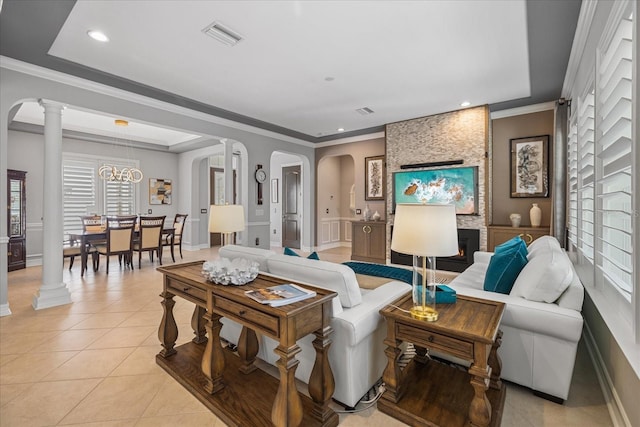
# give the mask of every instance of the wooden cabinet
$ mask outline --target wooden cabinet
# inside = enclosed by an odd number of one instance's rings
[[[549,235],[550,231],[549,227],[522,227],[500,226],[488,226],[488,238],[487,251],[493,251],[496,246],[507,241],[516,236],[520,235],[527,245],[538,238],[545,235]]]
[[[386,264],[386,223],[379,221],[354,221],[352,224],[352,252],[351,259],[353,260]]]
[[[26,181],[26,172],[14,170],[7,170],[7,181],[8,187],[7,191],[8,199],[8,235],[9,239],[8,246],[8,271],[26,268],[26,189],[25,185]]]

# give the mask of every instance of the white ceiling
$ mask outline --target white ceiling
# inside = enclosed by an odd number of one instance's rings
[[[134,121],[124,117],[108,116],[102,113],[89,112],[67,107],[62,114],[62,123],[63,129],[106,136],[124,141],[129,140],[139,141],[169,147],[180,143],[192,141],[200,138],[200,136]],[[14,121],[38,125],[44,125],[44,114],[43,109],[37,102],[24,102],[14,117]],[[115,119],[128,120],[129,124],[125,127],[115,125]]]
[[[526,6],[524,0],[499,1],[133,1],[77,1],[48,54],[239,114],[316,137],[336,134],[341,127],[347,132],[461,108],[459,104],[467,99],[473,105],[489,104],[530,96],[530,85],[527,40]],[[234,47],[228,47],[205,35],[201,29],[217,20],[245,37]],[[92,29],[99,29],[108,35],[110,43],[98,43],[85,34]],[[364,117],[354,110],[363,107],[370,107],[375,113]],[[68,125],[87,127],[86,117],[79,117],[79,122]],[[170,135],[166,141],[195,135]],[[146,138],[162,140],[158,135],[142,135]]]

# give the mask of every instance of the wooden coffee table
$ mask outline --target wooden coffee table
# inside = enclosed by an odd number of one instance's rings
[[[505,396],[505,389],[500,380],[501,362],[497,353],[502,334],[498,329],[504,310],[504,303],[458,295],[456,304],[438,304],[439,319],[434,323],[414,319],[406,312],[412,305],[412,296],[408,293],[380,311],[387,321],[386,352],[388,363],[383,375],[386,391],[378,402],[379,410],[413,426],[500,426]],[[430,359],[428,355],[429,350],[450,355],[471,363],[468,369]],[[399,365],[402,354],[400,346],[402,342],[414,343],[416,355],[403,370]]]

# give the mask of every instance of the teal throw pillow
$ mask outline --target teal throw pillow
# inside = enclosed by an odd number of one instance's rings
[[[485,277],[483,289],[487,291],[509,294],[519,274],[527,262],[527,258],[518,250],[514,250],[509,252],[496,252],[491,258]]]
[[[495,246],[494,251],[495,254],[516,251],[520,252],[527,259],[528,251],[526,244],[519,235],[499,245]]]
[[[291,249],[287,247],[285,247],[283,253],[285,255],[294,256],[299,257],[300,255]],[[319,260],[319,256],[318,256],[317,252],[313,251],[308,257],[307,255],[307,259],[318,260]]]

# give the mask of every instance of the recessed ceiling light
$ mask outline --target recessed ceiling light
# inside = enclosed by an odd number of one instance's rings
[[[460,104],[462,108],[463,107],[467,107],[471,105],[472,104],[468,101],[465,101]]]
[[[328,82],[334,81],[335,79],[334,77],[328,76],[323,79]]]
[[[339,132],[343,132],[344,130],[344,128],[338,128],[337,131]]]
[[[115,125],[120,126],[128,126],[129,122],[127,120],[119,119],[115,119],[114,121]]]
[[[89,37],[90,37],[95,40],[102,42],[108,42],[109,38],[102,32],[97,30],[89,30],[87,33]]]

